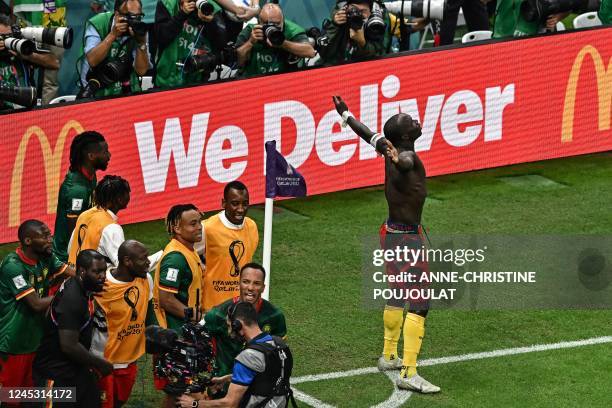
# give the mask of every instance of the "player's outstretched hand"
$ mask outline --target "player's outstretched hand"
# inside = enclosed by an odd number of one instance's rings
[[[388,139],[385,139],[386,148],[385,153],[388,158],[391,159],[392,162],[396,164],[399,162],[399,154],[397,150],[393,145]]]
[[[342,99],[340,96],[333,96],[332,98],[336,108],[337,112],[341,115],[345,112],[349,110],[346,104]]]

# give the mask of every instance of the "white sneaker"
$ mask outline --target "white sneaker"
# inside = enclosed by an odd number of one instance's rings
[[[390,360],[386,360],[384,356],[382,356],[378,359],[378,363],[377,366],[379,371],[386,371],[400,369],[402,368],[402,360],[399,358],[394,358]]]
[[[417,374],[413,376],[408,378],[404,377],[400,377],[396,382],[398,388],[407,390],[414,391],[426,394],[431,393],[435,393],[440,392],[440,387],[434,385],[429,382]]]

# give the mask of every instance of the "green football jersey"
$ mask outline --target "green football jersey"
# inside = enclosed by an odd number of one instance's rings
[[[66,262],[68,258],[67,249],[71,233],[68,229],[67,218],[77,218],[80,214],[88,209],[92,207],[91,197],[96,184],[96,179],[95,175],[91,180],[87,178],[80,172],[69,171],[61,185],[58,197],[53,243],[53,250],[55,254],[61,261]]]
[[[64,268],[65,264],[61,262],[54,256],[37,261],[32,261],[25,257],[18,248],[17,252],[8,254],[0,265],[0,352],[11,354],[24,354],[36,351],[43,334],[43,313],[36,313],[26,303],[23,299],[31,293],[36,293],[41,297],[47,296],[49,287],[49,278]]]
[[[187,305],[189,297],[189,287],[192,281],[192,273],[188,263],[184,256],[179,252],[170,252],[161,260],[160,271],[160,286],[173,289],[177,291],[175,297],[182,303]],[[169,329],[180,330],[185,321],[166,312],[167,325]]]
[[[214,338],[216,342],[216,359],[217,371],[216,376],[222,376],[231,373],[236,356],[244,349],[244,343],[231,338],[228,332],[227,317],[228,308],[236,301],[233,298],[211,309],[205,316],[205,327]],[[285,337],[287,333],[285,318],[282,311],[267,301],[262,299],[260,304],[256,306],[258,323],[259,327],[265,332],[269,333],[274,336]]]

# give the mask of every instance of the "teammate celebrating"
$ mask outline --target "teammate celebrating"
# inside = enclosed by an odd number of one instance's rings
[[[251,218],[247,217],[249,205],[249,194],[246,186],[241,181],[232,181],[225,186],[222,202],[222,211],[203,222],[203,240],[195,246],[197,252],[205,255],[206,263],[206,272],[203,283],[204,297],[204,308],[207,312],[213,307],[239,294],[239,272],[241,267],[250,262],[257,248],[259,240],[257,225]]]
[[[255,308],[258,324],[262,331],[277,337],[285,337],[287,333],[285,317],[280,309],[261,297],[265,287],[265,270],[262,265],[255,263],[248,263],[242,267],[239,277],[240,281],[239,290],[239,295],[220,304],[211,309],[205,316],[205,327],[215,340],[217,369],[216,376],[220,377],[231,373],[235,358],[244,349],[244,342],[231,336],[227,329],[227,320],[228,312],[236,303],[241,302],[251,303]]]
[[[381,243],[386,250],[402,245],[422,247],[422,235],[421,215],[427,193],[425,167],[414,150],[414,143],[421,135],[421,127],[418,121],[403,113],[392,116],[385,124],[383,130],[384,135],[373,132],[359,121],[350,113],[346,104],[339,96],[334,96],[333,101],[337,111],[356,134],[369,143],[381,154],[385,156],[385,194],[388,206],[388,218],[380,229]],[[379,358],[378,367],[381,371],[402,367],[397,387],[424,393],[439,393],[440,389],[417,374],[417,359],[424,335],[424,325],[429,305],[427,300],[411,300],[403,325],[404,345],[403,364],[397,353],[397,346],[402,328],[403,312],[406,301],[402,299],[393,299],[388,301],[383,315],[384,327],[384,341],[383,356]],[[387,274],[396,274],[404,271],[407,266],[397,263],[387,264]],[[420,264],[409,271],[413,273],[427,273],[427,264]]]
[[[94,316],[95,327],[93,332],[91,348],[92,353],[113,363],[113,370],[111,374],[101,379],[100,384],[102,408],[119,408],[128,400],[137,375],[136,361],[145,353],[145,342],[144,329],[148,303],[152,296],[152,281],[147,272],[150,264],[147,248],[140,242],[133,240],[126,240],[118,248],[119,267],[111,267],[106,272],[106,278],[103,291],[95,295],[96,310]]]
[[[114,266],[118,266],[118,248],[125,241],[123,229],[118,222],[118,213],[127,207],[130,200],[130,187],[128,182],[120,176],[106,175],[94,189],[93,201],[95,206],[82,213],[78,218],[68,246],[68,262],[74,264],[80,251],[90,249],[98,251]]]
[[[52,297],[47,296],[50,278],[54,275],[60,275],[66,268],[66,264],[60,262],[52,253],[52,238],[49,228],[43,223],[37,220],[27,220],[20,225],[18,232],[19,246],[14,253],[8,254],[0,265],[0,352],[3,356],[0,366],[0,385],[6,387],[23,387],[32,386],[32,363],[43,334],[43,314],[51,303]]]
[[[91,207],[91,196],[96,184],[96,170],[106,170],[111,156],[106,141],[100,133],[93,131],[87,131],[75,136],[70,147],[70,164],[69,171],[61,185],[58,198],[53,243],[53,251],[62,262],[66,262],[68,258],[67,250],[69,239],[75,226],[78,215]]]

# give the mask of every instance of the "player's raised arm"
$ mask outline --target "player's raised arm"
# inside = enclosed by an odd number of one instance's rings
[[[370,144],[381,154],[386,155],[387,150],[387,146],[385,137],[379,133],[376,133],[372,131],[366,126],[356,119],[350,111],[349,111],[347,106],[340,96],[333,96],[333,100],[336,110],[342,117],[345,123],[347,123],[354,132],[363,139]]]

